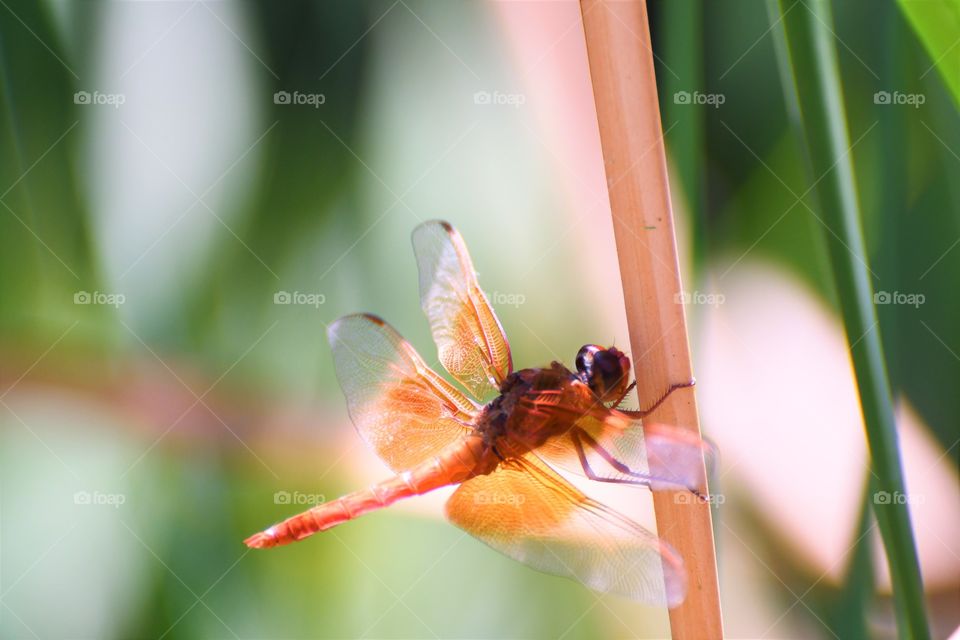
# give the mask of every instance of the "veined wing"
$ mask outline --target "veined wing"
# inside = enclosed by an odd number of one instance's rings
[[[479,408],[475,403],[429,368],[409,343],[380,318],[367,314],[345,316],[329,326],[328,333],[338,379],[346,397],[350,415],[361,436],[390,468],[398,472],[406,470],[436,454],[447,445],[470,432],[470,426]]]
[[[705,485],[704,458],[710,459],[713,448],[688,430],[657,423],[646,424],[621,412],[609,408],[587,395],[586,390],[581,396],[562,391],[546,390],[524,398],[517,404],[520,410],[571,423],[571,428],[564,435],[552,438],[537,449],[537,454],[554,466],[599,480],[645,485],[658,490],[684,489],[698,490]]]
[[[686,575],[681,558],[670,546],[636,523],[584,495],[543,463],[531,452],[520,457],[510,459],[492,474],[473,478],[462,484],[447,502],[447,516],[456,525],[500,552],[541,571],[572,578],[597,591],[618,594],[646,604],[677,606],[686,594]]]
[[[498,319],[480,287],[466,246],[458,232],[448,222],[430,221],[418,226],[411,236],[418,265],[421,305],[429,321],[433,337],[438,347],[440,361],[450,374],[468,389],[477,399],[485,400],[495,394],[503,380],[512,372],[512,361],[508,343]]]

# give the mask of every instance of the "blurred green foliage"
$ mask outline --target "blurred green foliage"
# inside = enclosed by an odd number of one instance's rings
[[[848,2],[834,8],[839,53],[856,175],[865,221],[865,230],[877,292],[923,294],[921,306],[881,305],[881,326],[895,384],[918,408],[946,450],[958,436],[956,417],[960,411],[960,372],[955,355],[960,339],[960,300],[950,290],[960,271],[960,256],[951,246],[960,235],[960,194],[954,179],[958,161],[953,150],[960,147],[959,115],[940,77],[925,73],[932,63],[894,2]],[[831,285],[818,222],[809,211],[816,206],[804,172],[803,153],[789,125],[790,116],[781,91],[771,21],[776,20],[750,2],[704,3],[705,49],[704,92],[725,95],[723,108],[703,107],[707,135],[703,152],[707,162],[707,254],[737,260],[744,252],[779,263],[800,275],[829,302],[836,295]],[[917,108],[882,108],[873,95],[881,91],[924,95],[925,103]],[[676,107],[667,91],[660,93],[666,123]],[[744,53],[744,42],[756,49],[734,65]],[[669,50],[664,50],[664,65],[674,66]],[[657,77],[676,78],[661,67]],[[661,48],[654,33],[655,51]]]
[[[38,3],[22,3],[19,19],[32,27],[32,32],[8,13],[0,23],[0,72],[4,141],[0,153],[0,179],[3,185],[0,224],[0,292],[0,320],[5,335],[24,335],[42,340],[63,330],[62,323],[74,301],[63,292],[74,290],[81,281],[97,286],[98,273],[92,242],[89,219],[75,167],[79,141],[78,120],[72,98],[75,73],[60,60],[66,55],[61,47],[47,51],[59,41],[44,5]]]

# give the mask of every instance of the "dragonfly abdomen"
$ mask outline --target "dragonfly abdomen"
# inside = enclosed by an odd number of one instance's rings
[[[440,454],[410,470],[398,474],[367,489],[351,493],[331,502],[321,504],[277,524],[245,540],[248,547],[264,548],[282,545],[298,541],[320,531],[326,530],[375,510],[389,506],[400,499],[423,494],[441,487],[460,483],[474,475],[488,473],[495,467],[495,458],[489,463],[490,457],[481,437],[471,435],[444,450]]]

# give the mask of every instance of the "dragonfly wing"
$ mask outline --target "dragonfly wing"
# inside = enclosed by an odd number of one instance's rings
[[[362,437],[386,464],[396,471],[405,471],[436,454],[447,445],[470,432],[473,420],[479,407],[462,393],[429,368],[413,348],[391,327],[378,317],[367,314],[345,316],[331,324],[328,330],[328,338],[332,349],[337,376],[346,398],[351,419]]]
[[[541,571],[574,579],[597,591],[621,595],[646,604],[677,606],[686,594],[686,575],[681,558],[669,545],[636,523],[584,495],[531,453],[507,461],[494,473],[469,479],[451,496],[446,507],[448,518],[456,525],[500,552]]]
[[[478,399],[485,400],[495,394],[502,382],[512,371],[511,354],[507,340],[499,321],[477,281],[476,274],[466,246],[458,232],[446,222],[430,221],[418,226],[411,236],[418,265],[421,305],[430,323],[432,334],[438,348],[440,361],[446,369]]]

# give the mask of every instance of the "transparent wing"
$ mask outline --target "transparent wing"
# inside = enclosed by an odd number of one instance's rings
[[[446,369],[478,399],[485,400],[496,393],[501,383],[512,370],[511,354],[508,343],[498,319],[480,287],[467,249],[459,233],[447,222],[431,221],[418,226],[411,236],[418,265],[421,305],[430,323],[432,334],[438,348],[440,361]]]
[[[646,485],[653,489],[699,489],[705,485],[704,458],[711,459],[713,448],[688,430],[655,423],[648,425],[595,401],[573,401],[571,394],[547,390],[525,397],[518,404],[520,410],[539,414],[556,420],[569,422],[571,427],[565,434],[551,439],[537,448],[537,454],[550,464],[562,469],[597,479]]]
[[[479,407],[428,367],[409,343],[379,317],[363,314],[343,317],[329,326],[328,333],[338,379],[346,397],[351,419],[362,437],[386,464],[396,471],[404,471],[438,453],[442,448],[468,433]]]
[[[495,473],[469,479],[451,496],[446,507],[448,518],[456,525],[500,552],[541,571],[572,578],[597,591],[621,595],[646,604],[677,606],[686,594],[686,575],[681,558],[670,546],[638,524],[587,497],[550,469],[532,453],[505,462]]]

